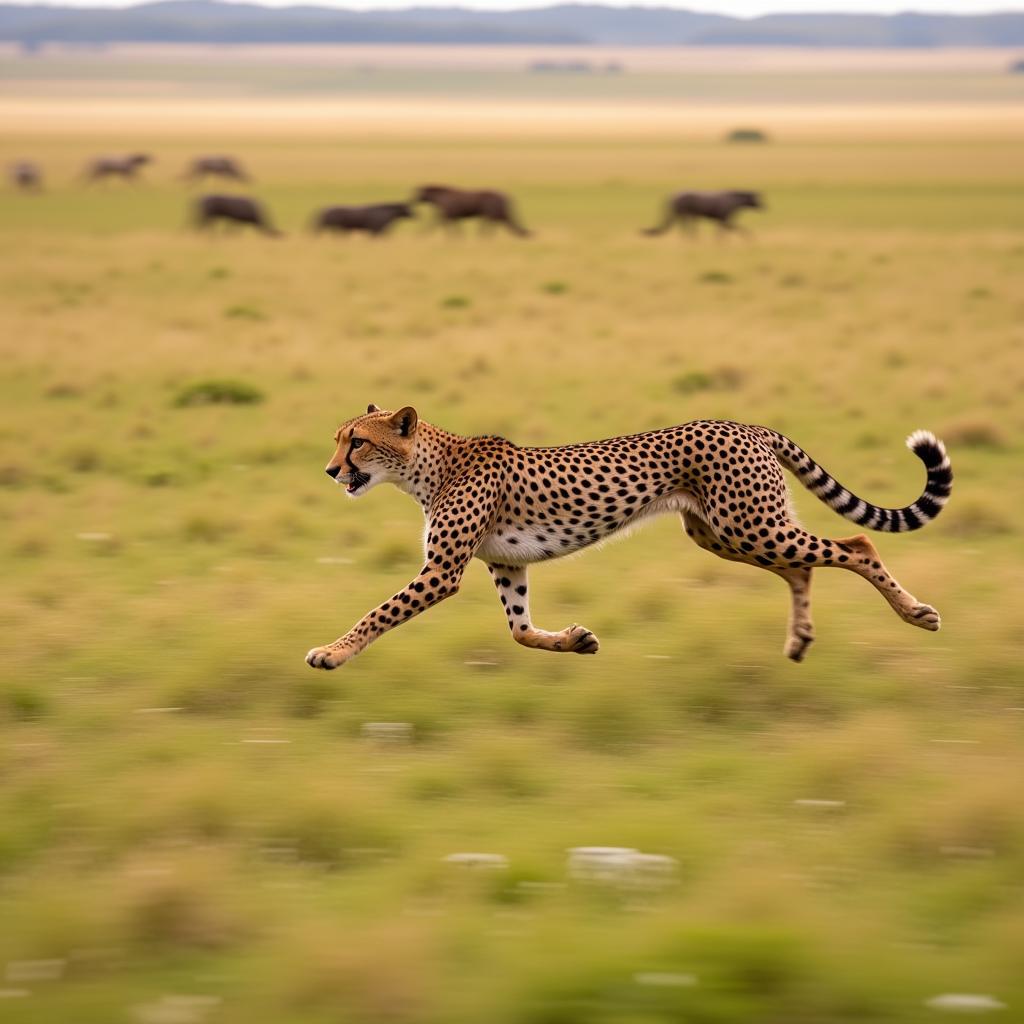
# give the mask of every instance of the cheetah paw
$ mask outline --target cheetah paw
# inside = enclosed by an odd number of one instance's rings
[[[813,634],[807,633],[793,633],[788,638],[784,650],[786,657],[798,663],[802,661],[806,655],[810,646],[814,642],[814,638]]]
[[[328,645],[313,648],[307,653],[305,660],[308,665],[314,668],[326,670],[332,670],[343,665],[349,656],[337,648]]]
[[[592,631],[575,623],[566,630],[566,639],[561,647],[565,651],[580,654],[597,654],[600,646],[598,639]]]
[[[941,618],[937,610],[927,604],[919,603],[910,608],[902,617],[910,624],[929,631],[939,631],[941,624]]]

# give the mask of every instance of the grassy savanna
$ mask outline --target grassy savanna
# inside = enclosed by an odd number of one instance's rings
[[[887,50],[798,50],[785,48],[502,46],[196,46],[116,45],[94,50],[50,46],[28,56],[9,46],[0,48],[0,95],[67,95],[69,87],[81,94],[150,96],[339,95],[355,96],[414,95],[602,99],[654,99],[695,102],[779,102],[844,103],[868,100],[888,105],[898,102],[979,102],[1020,103],[1024,96],[1024,79],[1008,71],[1020,54],[1013,49]],[[562,70],[530,71],[536,63],[560,66],[587,64],[590,74]]]
[[[1016,1020],[1024,1008],[1023,607],[1020,591],[1024,171],[1019,108],[978,108],[985,129],[935,105],[917,121],[889,122],[884,108],[841,130],[828,115],[774,108],[770,146],[733,148],[717,142],[737,111],[687,130],[610,114],[559,137],[517,125],[435,131],[397,118],[357,136],[332,107],[296,99],[292,119],[259,118],[260,104],[140,109],[111,98],[102,109],[80,101],[4,100],[3,160],[36,156],[50,173],[46,195],[0,197],[2,622],[0,702],[0,940],[5,1020],[280,1022],[580,1024],[932,1020],[926,1001],[945,992],[990,995]],[[541,445],[601,437],[713,415],[769,424],[791,435],[846,484],[871,500],[901,505],[919,493],[923,473],[901,442],[913,428],[930,427],[948,442],[958,480],[949,509],[922,533],[874,537],[894,574],[945,617],[938,636],[907,628],[861,579],[823,570],[815,583],[818,642],[802,666],[782,658],[787,589],[768,574],[713,559],[666,517],[623,542],[533,570],[533,615],[545,629],[582,621],[603,640],[598,658],[560,657],[516,648],[482,565],[471,569],[457,598],[399,629],[335,674],[313,673],[301,659],[406,582],[418,568],[422,517],[409,498],[383,488],[351,503],[323,475],[335,426],[367,404],[410,405],[445,428]],[[406,223],[387,241],[311,239],[301,229],[318,204],[400,197],[430,179],[508,187],[536,238],[446,238]],[[287,237],[196,236],[185,228],[187,190],[173,178],[196,150],[236,152]],[[641,239],[667,192],[682,185],[763,187],[769,210],[748,216],[752,240]],[[675,858],[676,874],[647,885],[570,879],[567,848],[617,845]],[[138,186],[85,187],[73,177],[91,154],[139,148],[159,157]],[[807,527],[836,538],[855,530],[800,490],[794,500]],[[443,859],[458,851],[504,855],[508,867],[469,869]],[[365,725],[410,722],[412,738],[373,739]]]

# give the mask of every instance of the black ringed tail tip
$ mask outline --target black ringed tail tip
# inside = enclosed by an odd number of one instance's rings
[[[918,429],[907,438],[907,446],[924,464],[927,475],[924,491],[916,501],[900,509],[884,508],[865,501],[848,490],[814,461],[793,441],[773,431],[767,432],[780,462],[794,473],[807,488],[840,515],[866,528],[884,532],[908,532],[922,528],[939,514],[950,496],[953,477],[951,466],[944,444],[931,432]]]

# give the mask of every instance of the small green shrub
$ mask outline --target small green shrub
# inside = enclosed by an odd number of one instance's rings
[[[229,307],[224,310],[224,314],[225,318],[243,320],[255,322],[264,321],[268,319],[265,313],[255,307],[240,304]]]
[[[68,453],[67,462],[69,469],[76,473],[88,473],[96,471],[101,467],[102,457],[96,448],[82,446]]]
[[[683,394],[687,394],[713,390],[734,390],[743,384],[744,372],[736,367],[722,366],[709,371],[699,370],[692,370],[677,376],[672,381],[673,390]]]
[[[7,464],[5,465],[0,465],[0,487],[16,488],[26,485],[30,479],[30,474],[24,467],[14,464]]]
[[[771,140],[769,136],[765,131],[760,129],[751,127],[742,127],[731,130],[726,136],[725,141],[731,143],[765,143]]]
[[[709,270],[700,274],[697,279],[699,283],[710,284],[729,284],[733,282],[733,276],[727,272],[715,270]]]
[[[225,520],[217,519],[202,515],[193,515],[186,519],[182,528],[183,536],[187,541],[206,543],[216,543],[227,537],[235,528],[235,524]]]
[[[320,675],[302,677],[292,685],[288,692],[287,704],[289,715],[298,718],[315,718],[322,714],[331,701],[337,698],[337,692],[334,684]]]
[[[174,400],[174,405],[178,407],[189,407],[213,404],[226,404],[233,405],[256,404],[264,401],[264,394],[253,386],[240,381],[229,379],[211,379],[192,383],[180,390]]]
[[[995,422],[981,418],[965,419],[946,426],[940,436],[948,445],[983,450],[998,450],[1005,447],[1006,439],[1002,428]]]
[[[40,692],[24,687],[15,687],[5,692],[3,696],[3,703],[10,718],[17,721],[34,721],[42,718],[48,713],[48,707],[46,699]]]

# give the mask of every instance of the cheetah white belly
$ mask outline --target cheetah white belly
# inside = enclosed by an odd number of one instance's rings
[[[577,533],[566,546],[560,541],[567,534],[555,527],[543,524],[533,528],[521,527],[503,527],[500,536],[495,532],[488,535],[477,549],[476,556],[490,563],[518,565],[529,564],[569,555],[596,544],[603,544],[614,537],[627,535],[644,522],[656,516],[671,513],[692,512],[703,518],[698,501],[687,492],[677,491],[658,498],[610,528],[604,535],[594,539],[584,538]],[[544,533],[543,541],[537,537],[538,531]]]
[[[670,513],[690,512],[704,519],[704,514],[699,503],[695,497],[686,491],[675,491],[656,499],[634,516],[632,521],[637,522],[647,518]]]
[[[535,538],[530,531],[505,528],[500,537],[493,533],[487,535],[477,549],[476,556],[487,562],[501,564],[521,565],[540,561],[576,550],[580,545],[570,548],[561,548],[556,552],[552,552],[553,544],[546,545]]]

